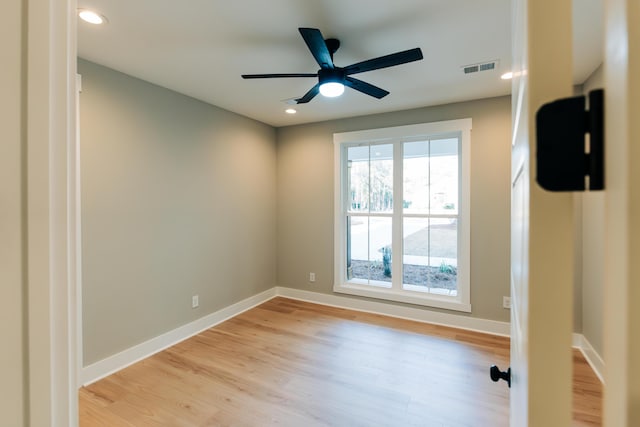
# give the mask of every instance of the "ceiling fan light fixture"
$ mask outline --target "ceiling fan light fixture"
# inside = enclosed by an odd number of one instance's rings
[[[343,70],[338,68],[333,68],[329,69],[320,69],[318,72],[319,84],[320,82],[319,93],[326,97],[336,97],[342,95],[344,92],[344,87],[345,75]]]
[[[342,95],[344,92],[344,84],[337,82],[326,82],[320,85],[319,90],[322,95],[326,97],[336,97]]]

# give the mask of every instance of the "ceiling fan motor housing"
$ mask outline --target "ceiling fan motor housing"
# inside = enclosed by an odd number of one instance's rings
[[[318,77],[320,86],[325,83],[334,82],[344,84],[345,78],[345,71],[341,68],[335,68],[331,69],[323,68],[318,71]]]
[[[339,49],[340,45],[340,41],[338,39],[332,38],[327,38],[329,39],[325,39],[325,43],[332,59],[335,52]]]

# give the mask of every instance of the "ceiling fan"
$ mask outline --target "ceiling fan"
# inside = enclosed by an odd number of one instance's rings
[[[319,29],[311,28],[299,28],[300,33],[320,68],[317,73],[253,74],[243,74],[241,78],[248,79],[307,77],[317,77],[318,83],[300,98],[294,99],[297,104],[307,103],[319,93],[325,96],[332,97],[342,95],[345,86],[379,99],[389,94],[388,91],[350,76],[354,74],[390,67],[423,59],[421,48],[411,49],[367,60],[344,67],[338,67],[333,62],[333,56],[340,46],[340,41],[334,38],[324,39]]]

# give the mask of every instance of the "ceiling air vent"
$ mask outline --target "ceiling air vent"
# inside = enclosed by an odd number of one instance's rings
[[[475,72],[487,71],[496,69],[499,61],[497,60],[496,60],[475,64],[466,65],[461,67],[464,73],[464,74],[477,73]]]
[[[467,66],[463,67],[464,72],[465,74],[474,73],[479,71],[479,66],[477,65],[470,65],[472,66]]]

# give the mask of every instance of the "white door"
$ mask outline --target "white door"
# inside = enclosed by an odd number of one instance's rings
[[[640,0],[607,0],[605,4],[605,220],[606,239],[605,248],[605,303],[604,350],[606,391],[604,405],[604,426],[640,426],[640,165],[640,40]]]
[[[511,294],[512,298],[511,355],[512,381],[510,411],[511,426],[567,426],[571,424],[572,395],[571,384],[572,359],[573,293],[573,201],[571,193],[551,193],[541,189],[535,181],[535,113],[544,103],[572,95],[572,0],[512,0],[513,63],[514,67],[512,113],[512,227]]]

